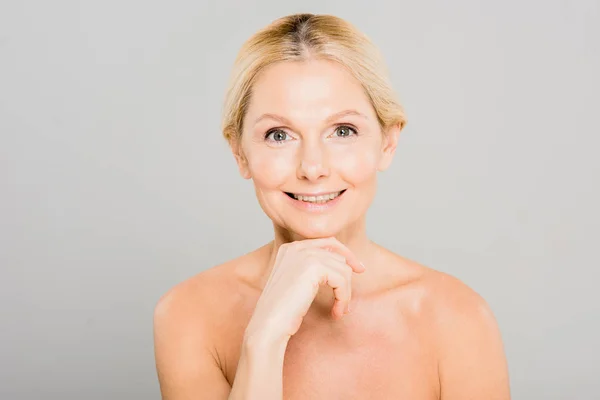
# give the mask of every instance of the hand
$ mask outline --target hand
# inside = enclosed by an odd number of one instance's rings
[[[251,319],[246,329],[246,337],[255,340],[271,342],[286,341],[299,330],[302,322],[319,290],[320,285],[327,284],[333,289],[335,300],[332,309],[333,318],[338,319],[347,313],[351,295],[351,279],[353,273],[361,273],[365,271],[365,267],[350,250],[335,238],[311,239],[284,244],[278,250],[269,278],[257,304]]]

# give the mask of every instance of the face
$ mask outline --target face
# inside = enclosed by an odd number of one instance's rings
[[[341,64],[324,60],[312,60],[304,62],[283,62],[272,65],[262,72],[253,86],[252,96],[244,121],[239,150],[234,150],[242,176],[253,181],[260,206],[277,226],[300,238],[314,238],[341,235],[363,219],[375,194],[377,172],[387,168],[394,153],[399,132],[397,128],[382,132],[374,110],[360,83]]]

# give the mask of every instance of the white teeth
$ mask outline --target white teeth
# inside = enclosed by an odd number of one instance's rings
[[[328,194],[316,196],[305,196],[293,194],[293,197],[298,200],[313,203],[325,203],[335,198],[341,194],[341,191],[337,192],[336,192]]]

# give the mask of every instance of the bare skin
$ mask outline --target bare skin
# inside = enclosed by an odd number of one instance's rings
[[[321,59],[300,63],[282,63],[265,69],[255,83],[240,142],[231,145],[242,176],[253,181],[260,206],[274,224],[274,241],[250,253],[205,271],[171,289],[158,303],[155,315],[155,345],[157,368],[163,400],[203,399],[377,399],[506,400],[510,398],[506,360],[497,324],[484,299],[457,279],[390,252],[369,240],[366,234],[366,213],[375,193],[377,173],[388,168],[397,145],[399,129],[393,126],[383,132],[373,109],[360,84],[339,65]],[[315,205],[315,195],[325,193],[336,199]]]
[[[330,287],[322,287],[296,335],[289,340],[285,353],[283,373],[284,399],[469,399],[509,399],[508,378],[501,340],[495,321],[483,299],[458,280],[391,253],[375,245],[377,249],[378,275],[363,293],[353,293],[350,313],[339,319],[332,318],[333,295]],[[165,399],[226,399],[234,381],[245,331],[265,282],[273,244],[269,244],[247,255],[199,274],[171,290],[159,303],[157,318],[170,328],[162,328],[157,339],[158,370]]]

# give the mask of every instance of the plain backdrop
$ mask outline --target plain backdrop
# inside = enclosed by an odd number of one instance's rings
[[[331,13],[349,20],[371,37],[384,54],[409,120],[391,169],[381,175],[380,188],[369,215],[368,229],[372,239],[404,256],[460,278],[487,299],[498,320],[504,338],[514,399],[600,399],[600,312],[598,243],[600,223],[600,128],[600,5],[598,1],[292,1],[1,1],[0,6],[0,326],[0,399],[160,399],[153,354],[152,314],[159,297],[178,282],[268,242],[273,229],[255,199],[252,183],[241,178],[219,129],[221,105],[231,65],[244,39],[276,18],[295,12]]]

